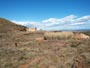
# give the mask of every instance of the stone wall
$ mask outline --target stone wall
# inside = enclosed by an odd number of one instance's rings
[[[29,32],[36,32],[38,30],[35,28],[27,28],[26,31]]]

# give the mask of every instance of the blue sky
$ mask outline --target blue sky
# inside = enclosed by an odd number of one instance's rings
[[[39,29],[56,30],[65,29],[90,29],[90,6],[89,8],[90,4],[90,0],[0,0],[0,17],[2,17],[10,20],[17,23],[17,24],[21,24],[29,27],[37,27]]]

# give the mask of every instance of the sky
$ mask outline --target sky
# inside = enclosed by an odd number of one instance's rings
[[[0,17],[3,18],[7,19],[18,24],[20,24],[31,28],[33,27],[37,27],[38,29],[51,30],[68,30],[83,29],[90,29],[90,0],[0,0]]]

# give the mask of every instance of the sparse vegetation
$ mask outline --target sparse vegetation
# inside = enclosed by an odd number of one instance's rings
[[[21,31],[11,32],[13,31],[7,32],[6,32],[7,30],[8,29],[3,27],[4,29],[5,30],[1,29],[0,30],[4,30],[0,32],[0,68],[90,68],[90,39],[77,39],[73,38],[73,32],[67,33],[69,32],[62,32],[64,33],[58,32],[53,32],[49,33],[47,32],[44,34],[43,32],[29,33]],[[13,28],[10,24],[10,26],[11,28],[9,29]],[[15,46],[15,44],[16,42],[17,43],[16,45],[18,46]],[[7,23],[6,19],[5,22],[6,23]],[[1,20],[0,23],[1,25]],[[45,39],[42,39],[43,38]]]

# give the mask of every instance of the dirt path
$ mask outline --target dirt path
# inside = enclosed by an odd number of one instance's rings
[[[27,68],[34,64],[35,63],[39,62],[39,61],[44,59],[43,55],[42,57],[37,57],[26,63],[19,66],[18,68]]]

